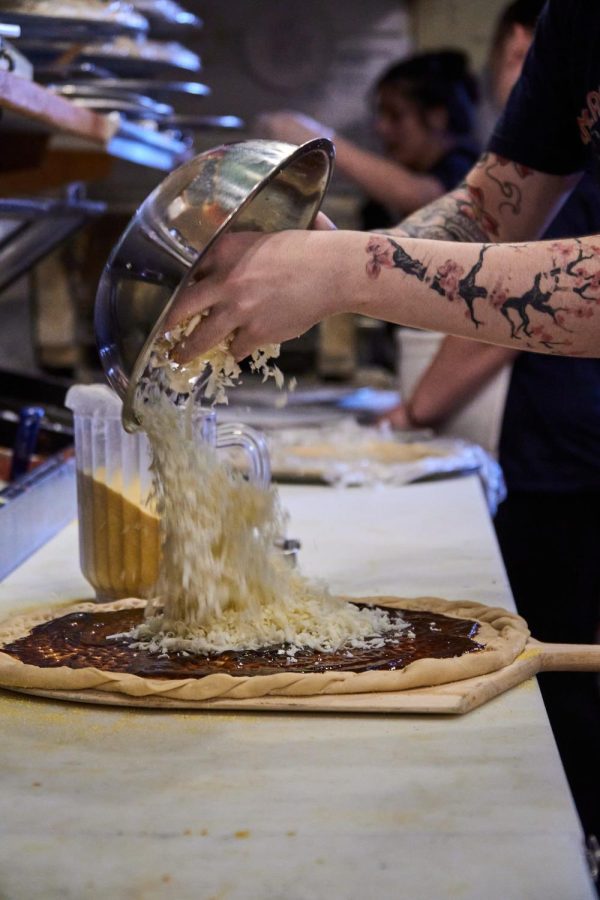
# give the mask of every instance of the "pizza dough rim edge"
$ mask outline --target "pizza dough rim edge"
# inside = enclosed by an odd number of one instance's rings
[[[366,453],[344,459],[332,445],[293,445],[271,448],[271,466],[273,477],[284,478],[300,478],[319,481],[328,480],[332,466],[356,466],[359,470],[366,466],[379,466],[393,472],[396,466],[408,466],[428,458],[442,458],[450,455],[449,451],[439,449],[433,450],[423,442],[393,443],[393,447],[411,448],[410,452],[406,451],[395,458],[385,459]],[[325,455],[310,451],[321,446],[326,446],[328,451]]]
[[[219,673],[199,679],[152,679],[131,674],[106,672],[93,667],[74,669],[67,667],[44,668],[30,665],[0,651],[0,687],[47,691],[86,690],[113,692],[139,698],[158,696],[176,700],[201,701],[221,699],[254,699],[265,696],[303,697],[324,694],[378,693],[436,686],[490,673],[511,664],[524,649],[529,636],[529,630],[524,619],[508,610],[471,601],[450,601],[434,597],[405,598],[381,596],[377,597],[343,597],[347,601],[372,603],[393,608],[418,609],[460,618],[475,619],[481,626],[477,638],[485,646],[485,650],[445,659],[423,658],[398,671],[382,670],[362,672],[288,673],[239,677]],[[99,610],[98,604],[88,601],[41,609],[12,616],[0,623],[0,645],[24,636],[37,624],[70,612]],[[114,610],[146,605],[144,600],[128,599],[102,604],[101,608]]]

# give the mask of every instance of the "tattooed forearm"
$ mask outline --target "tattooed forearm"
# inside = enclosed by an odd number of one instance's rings
[[[497,229],[497,223],[483,211],[483,198],[478,190],[463,183],[456,190],[409,216],[399,224],[397,231],[405,236],[459,242],[479,243],[493,240]]]
[[[390,238],[373,238],[368,241],[367,250],[371,257],[367,264],[367,274],[373,278],[377,277],[382,267],[400,269],[406,274],[414,277],[430,286],[435,292],[451,301],[458,297],[465,302],[471,320],[477,328],[481,323],[475,316],[475,299],[487,297],[487,290],[476,284],[475,279],[482,267],[484,254],[490,245],[485,245],[481,248],[477,263],[465,274],[464,268],[454,261],[448,260],[431,275],[428,274],[428,267],[420,261],[412,257],[395,241]]]
[[[415,276],[420,281],[424,281],[427,273],[426,266],[406,253],[402,247],[394,241],[390,239],[390,244],[395,248],[392,257],[393,263],[395,267],[400,268],[408,274]]]
[[[491,153],[487,153],[482,156],[464,182],[454,190],[403,220],[391,233],[404,236],[460,242],[487,243],[501,240],[501,229],[512,228],[524,211],[523,181],[534,174],[531,169]]]
[[[536,273],[532,287],[521,295],[507,297],[500,307],[500,311],[509,324],[511,337],[519,339],[521,332],[529,338],[533,333],[530,315],[533,311],[550,316],[554,324],[562,329],[567,330],[559,317],[559,313],[567,311],[563,308],[551,306],[550,300],[558,287],[558,276],[561,270],[553,270],[549,273]],[[547,275],[554,280],[554,285],[545,290],[541,288],[542,278]],[[542,342],[549,346],[553,343],[549,336],[548,340]],[[511,316],[511,312],[515,312],[516,320]]]
[[[369,257],[366,268],[370,278],[377,278],[383,268],[398,269],[448,301],[460,300],[465,304],[467,317],[476,328],[483,324],[486,313],[495,310],[500,313],[508,328],[507,338],[512,342],[519,341],[523,349],[570,347],[573,342],[565,336],[573,332],[569,320],[593,317],[600,304],[600,247],[585,245],[579,240],[561,241],[546,245],[547,269],[531,273],[529,287],[515,292],[510,271],[483,272],[486,256],[494,244],[482,244],[476,262],[468,268],[453,258],[434,265],[414,257],[397,241],[385,236],[371,236],[366,248]],[[558,305],[557,296],[566,292],[572,295],[567,305]],[[529,245],[523,244],[509,247],[516,253],[527,253]]]
[[[533,174],[533,170],[525,166],[496,155],[485,153],[477,164],[477,168],[482,168],[487,178],[494,183],[503,198],[498,204],[499,213],[506,208],[516,215],[522,212],[522,190],[518,182]]]

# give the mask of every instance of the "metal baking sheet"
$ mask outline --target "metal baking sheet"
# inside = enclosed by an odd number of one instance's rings
[[[58,87],[62,79],[69,79],[69,71],[72,77],[68,82],[80,87],[88,86],[104,93],[105,96],[113,96],[112,91],[119,92],[125,91],[137,95],[143,95],[166,102],[174,102],[177,95],[190,96],[207,96],[211,94],[210,86],[200,82],[186,81],[156,80],[149,78],[123,78],[89,77],[84,70],[72,66],[67,70],[53,69],[36,70],[36,77],[48,85]]]
[[[98,109],[103,106],[108,109],[112,108],[119,111],[146,113],[153,118],[162,118],[174,115],[174,110],[171,105],[157,100],[146,95],[125,89],[118,85],[107,87],[101,83],[83,83],[51,84],[47,86],[49,90],[72,101],[95,108],[94,103]]]
[[[203,20],[194,13],[172,0],[134,0],[134,7],[147,18],[150,26],[150,32],[153,37],[167,37],[183,29],[192,29],[197,31],[203,27]]]
[[[107,15],[108,5],[96,3],[82,6],[82,15],[76,15],[74,4],[68,4],[62,12],[60,3],[54,3],[54,11],[49,4],[30,4],[31,9],[20,8],[16,2],[13,9],[2,8],[0,12],[3,23],[19,25],[22,39],[46,40],[87,41],[96,40],[100,37],[111,37],[121,35],[143,35],[149,31],[149,23],[145,17],[131,8],[123,7]]]
[[[176,114],[165,117],[162,123],[163,127],[184,130],[203,130],[216,129],[239,130],[245,128],[245,122],[241,118],[231,115],[181,115]]]
[[[124,37],[120,37],[113,41],[102,43],[88,43],[80,49],[75,58],[76,64],[89,64],[109,73],[114,77],[119,76],[136,79],[146,79],[150,77],[170,81],[174,81],[181,77],[182,72],[191,73],[200,72],[202,68],[201,57],[182,46],[171,42],[166,48],[157,42],[146,41],[143,45],[138,46],[137,42]],[[33,39],[19,39],[18,46],[33,63],[37,74],[39,67],[48,68],[57,63],[61,57],[73,49],[73,42]],[[145,47],[145,55],[141,55],[141,46]]]
[[[170,127],[170,108],[164,104],[141,103],[127,99],[92,97],[81,97],[73,95],[69,98],[74,105],[98,112],[105,113],[117,112],[129,119],[138,120],[150,120],[163,123]]]
[[[121,158],[143,165],[167,171],[169,171],[192,156],[192,149],[188,143],[166,132],[144,127],[137,123],[122,118],[119,129],[108,145],[108,152]]]

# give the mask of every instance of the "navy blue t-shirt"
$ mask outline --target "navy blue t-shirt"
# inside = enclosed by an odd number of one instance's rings
[[[540,17],[535,40],[519,80],[488,144],[489,151],[543,172],[560,175],[588,169],[595,177],[586,174],[543,237],[552,238],[600,233],[600,189],[597,180],[600,151],[600,3],[583,0],[550,0]],[[509,491],[553,491],[600,490],[600,360],[552,357],[524,352],[515,361],[507,398],[500,444],[500,458]]]
[[[589,167],[590,160],[600,156],[600,5],[594,0],[549,0],[539,17],[534,41],[526,60],[521,77],[512,92],[505,110],[497,123],[489,143],[489,150],[543,172],[562,175],[584,170]]]

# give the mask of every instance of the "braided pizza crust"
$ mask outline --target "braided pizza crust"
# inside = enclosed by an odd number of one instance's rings
[[[253,699],[265,696],[284,696],[289,697],[395,691],[438,685],[486,674],[508,666],[523,651],[529,636],[527,624],[521,617],[504,609],[470,601],[451,601],[430,597],[407,599],[392,597],[345,598],[346,600],[395,608],[423,610],[459,618],[477,620],[481,626],[475,640],[485,645],[484,650],[444,659],[426,658],[414,661],[401,670],[380,670],[355,673],[346,671],[302,674],[295,672],[240,677],[223,674],[214,674],[202,678],[168,679],[148,678],[126,673],[107,672],[93,667],[74,669],[67,667],[44,668],[30,665],[0,651],[0,687],[46,692],[55,691],[90,690],[124,694],[136,698],[161,697],[177,700],[202,701],[217,699]],[[25,635],[35,626],[71,612],[98,610],[98,604],[87,602],[16,615],[0,623],[0,647]],[[103,611],[145,606],[145,600],[127,599],[101,605]]]

